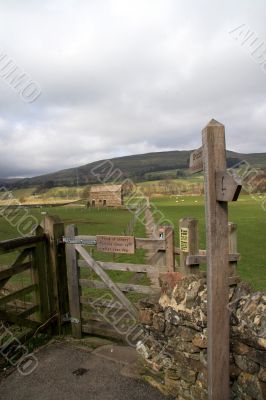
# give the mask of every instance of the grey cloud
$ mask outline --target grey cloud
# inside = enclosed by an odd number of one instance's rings
[[[30,1],[26,2],[14,1],[1,3],[2,22],[0,27],[1,47],[42,87],[42,96],[33,104],[24,104],[15,93],[0,79],[0,176],[10,176],[33,175],[79,165],[103,158],[143,152],[193,148],[199,146],[201,128],[213,117],[224,123],[226,127],[228,149],[244,152],[266,152],[265,128],[266,124],[265,112],[266,104],[265,95],[266,75],[237,42],[235,42],[228,32],[244,22],[266,42],[266,29],[263,17],[266,9],[265,3],[261,1],[214,2],[209,0],[193,1],[156,0],[152,2],[148,0],[72,1]]]

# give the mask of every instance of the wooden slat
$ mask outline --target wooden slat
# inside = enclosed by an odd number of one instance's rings
[[[139,273],[143,272],[144,273],[148,273],[156,271],[161,272],[165,272],[167,271],[166,267],[157,267],[157,266],[141,264],[123,263],[107,262],[97,261],[101,268],[105,270],[112,270],[127,271]],[[81,267],[90,268],[86,262],[85,260],[79,260],[77,264]]]
[[[30,248],[22,250],[21,252],[11,266],[11,267],[15,267],[17,265],[21,264],[23,260],[27,257],[32,254],[32,250],[35,248],[33,247],[34,248]]]
[[[105,320],[103,316],[100,315],[102,314],[92,313],[86,313],[82,312],[82,325],[84,325],[88,324],[92,321],[105,322]]]
[[[168,269],[168,272],[174,272],[175,270],[175,263],[174,244],[174,232],[172,227],[168,226],[166,227],[165,228],[165,262]]]
[[[16,265],[7,269],[0,271],[0,281],[5,280],[7,280],[13,276],[18,274],[26,270],[31,268],[31,262],[26,262],[19,265]]]
[[[155,266],[161,268],[165,265],[165,251],[159,250],[160,251],[155,251],[153,255],[150,256],[148,260],[149,264],[153,265],[157,265]],[[168,270],[164,271],[167,272],[167,271]]]
[[[129,319],[129,312],[124,310],[109,309],[108,311],[104,313],[88,311],[82,311],[81,315],[82,319],[82,323],[83,323],[90,320],[97,321],[107,322],[107,324],[110,320],[110,323],[120,323],[120,321],[124,321],[125,323],[130,322],[136,322],[136,320],[131,316]]]
[[[39,310],[39,305],[35,305],[19,313],[19,317],[21,317],[25,318],[33,314],[37,311]]]
[[[158,265],[144,265],[140,264],[122,263],[104,262],[98,261],[98,264],[105,270],[110,270],[129,271],[139,273],[143,272],[146,273],[151,282],[152,285],[155,286],[159,287],[159,274],[162,273],[166,273],[167,271],[167,267]],[[79,266],[89,268],[88,264],[83,260],[79,260],[78,263]]]
[[[40,323],[35,321],[29,320],[23,317],[20,316],[22,315],[18,315],[8,312],[7,312],[0,310],[0,319],[9,322],[22,326],[28,327],[29,328],[33,328],[37,329],[39,327]]]
[[[237,224],[230,222],[228,224],[229,245],[229,252],[232,253],[237,253]],[[237,269],[237,261],[239,260],[235,260],[233,261],[229,260],[230,262],[229,267],[229,272],[230,276],[232,276],[236,275]]]
[[[188,255],[186,259],[186,265],[190,265],[205,264],[207,263],[207,256],[205,255]],[[237,262],[240,258],[240,254],[238,253],[234,254],[229,254],[228,257],[228,261],[231,262]]]
[[[32,274],[32,281],[36,284],[37,288],[35,292],[35,303],[39,304],[38,315],[38,319],[44,322],[48,320],[52,313],[51,310],[49,298],[50,279],[48,276],[49,267],[47,257],[45,242],[38,242],[33,252],[33,260],[31,272]],[[35,232],[36,236],[44,236],[44,228],[41,226],[37,226]]]
[[[79,286],[79,271],[77,263],[77,257],[76,250],[74,245],[66,245],[66,259],[67,269],[68,283],[69,299],[69,303],[70,315],[72,319],[71,325],[72,327],[72,335],[76,338],[81,338],[82,334],[81,327],[81,317],[80,302],[79,295],[80,297]],[[73,225],[66,226],[66,236],[74,237],[78,229]]]
[[[136,249],[154,250],[165,250],[165,242],[166,241],[157,239],[141,238],[136,238]]]
[[[148,286],[136,285],[132,284],[120,283],[116,283],[116,286],[123,292],[131,292],[145,294],[154,294],[160,292],[159,288],[155,288]],[[111,289],[106,286],[104,282],[100,281],[83,279],[80,279],[79,282],[81,287],[85,287],[99,289]]]
[[[91,257],[81,245],[75,245],[76,249],[83,258],[94,271],[101,279],[104,283],[104,287],[108,287],[117,297],[126,308],[136,316],[137,312],[135,308],[122,292],[119,288],[110,278],[97,262]]]
[[[24,249],[18,256],[10,268],[13,268],[22,263],[22,262],[31,252],[31,250],[29,249]],[[7,278],[0,279],[0,289],[5,285],[10,278],[11,277],[5,277]],[[2,272],[4,272],[3,270]]]
[[[30,293],[34,291],[36,289],[36,285],[34,284],[31,285],[26,287],[10,294],[6,296],[0,298],[0,305],[3,304],[5,304],[17,298]]]
[[[15,303],[14,307],[21,308],[23,310],[26,308],[24,307],[28,307],[28,308],[36,304],[31,301],[26,301],[18,299],[15,299]]]
[[[76,234],[75,239],[86,240],[95,240],[96,242],[96,236],[94,235],[77,235]]]
[[[88,306],[94,308],[113,308],[117,306],[118,300],[115,299],[114,301],[102,300],[95,299],[93,300],[89,300],[88,297],[82,296],[80,298],[80,303],[82,306]],[[119,304],[119,309],[124,310],[125,312],[126,308],[120,303]]]
[[[65,251],[67,246],[59,242],[60,238],[64,235],[64,223],[56,216],[46,215],[42,224],[44,228],[48,243],[48,251],[49,255],[47,273],[47,278],[49,282],[49,300],[51,313],[57,313],[59,319],[59,325],[63,323],[62,319],[64,315],[68,314],[69,310],[68,285],[67,276],[66,255]],[[64,326],[60,327],[60,332],[64,333]]]
[[[22,248],[31,247],[37,243],[38,243],[45,240],[45,236],[44,235],[42,236],[29,236],[18,238],[2,241],[0,243],[0,254],[2,254],[14,251],[14,250]]]
[[[95,335],[110,338],[117,340],[122,340],[123,336],[116,331],[115,329],[110,327],[110,325],[96,321],[90,321],[85,324],[82,325],[82,332],[93,335]]]

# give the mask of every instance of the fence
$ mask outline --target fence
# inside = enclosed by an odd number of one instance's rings
[[[46,216],[41,226],[37,227],[35,235],[27,237],[9,240],[0,243],[0,254],[18,252],[17,258],[10,267],[0,272],[0,317],[4,320],[37,330],[41,325],[48,326],[47,322],[57,320],[59,329],[70,321],[72,325],[73,336],[81,336],[82,332],[115,337],[120,336],[110,328],[101,316],[106,316],[106,310],[111,308],[106,299],[106,289],[112,292],[115,299],[119,298],[118,315],[126,311],[136,316],[135,305],[127,300],[126,294],[149,295],[159,293],[159,280],[161,276],[177,272],[185,275],[198,272],[201,264],[206,264],[206,251],[199,249],[198,219],[190,218],[183,218],[179,223],[179,235],[180,247],[174,246],[174,230],[169,227],[161,227],[156,238],[133,238],[135,245],[135,250],[143,249],[154,256],[150,257],[154,262],[146,264],[139,264],[115,262],[95,261],[90,254],[80,245],[89,241],[91,244],[90,248],[96,248],[97,236],[79,236],[76,228],[72,225],[65,228],[63,223],[56,217]],[[228,227],[230,250],[228,257],[230,267],[229,276],[229,284],[238,279],[236,275],[236,266],[240,256],[237,252],[236,224],[229,223]],[[149,283],[140,285],[122,282],[113,282],[108,275],[108,271],[132,272],[147,276]],[[5,290],[8,281],[27,272],[27,285],[17,290],[14,286]],[[96,289],[97,297],[89,300],[81,292],[88,289]],[[83,277],[87,274],[80,271],[94,271],[95,275],[90,279]],[[74,244],[63,241],[64,235],[77,242]]]
[[[198,219],[187,217],[180,220],[179,223],[180,262],[179,269],[183,275],[191,274],[198,274],[200,265],[207,264],[207,257],[206,250],[199,250],[199,228]],[[231,284],[239,279],[237,275],[237,263],[240,259],[240,255],[237,251],[237,224],[230,222],[229,221],[228,226],[229,251],[228,258],[229,265],[228,274],[229,284]]]

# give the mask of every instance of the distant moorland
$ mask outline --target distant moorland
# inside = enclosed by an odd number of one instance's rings
[[[145,181],[180,178],[187,175],[187,171],[189,162],[189,158],[191,151],[169,151],[167,152],[159,152],[136,155],[114,158],[110,160],[113,164],[114,168],[120,169],[123,174],[123,179],[127,177],[136,182]],[[0,184],[13,189],[35,187],[48,189],[57,186],[79,186],[97,183],[97,179],[90,171],[103,161],[98,161],[74,168],[72,168],[30,178],[14,179],[0,179]],[[252,166],[266,171],[266,153],[242,154],[230,151],[227,151],[227,157],[229,168],[242,160],[244,160]]]

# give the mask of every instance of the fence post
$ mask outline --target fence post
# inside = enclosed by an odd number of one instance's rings
[[[174,233],[173,228],[169,226],[165,226],[165,259],[166,265],[168,269],[168,272],[174,272],[175,270],[175,263],[174,244]]]
[[[37,312],[39,318],[41,322],[47,321],[51,315],[51,307],[49,293],[51,289],[50,285],[50,281],[48,263],[45,240],[36,244],[36,246],[33,251],[32,280],[34,284],[37,284],[37,288],[35,292],[35,301],[39,308]],[[43,236],[44,230],[41,226],[37,226],[35,232],[36,236]]]
[[[186,260],[188,255],[199,255],[199,243],[198,224],[198,220],[194,218],[187,217],[179,220],[179,232],[180,254],[180,266],[181,272],[185,275],[190,274],[194,274],[199,272],[199,265],[197,264],[190,266],[186,266]]]
[[[237,224],[230,222],[228,224],[229,245],[229,253],[232,254],[236,254],[237,252]],[[237,273],[237,261],[233,262],[229,262],[229,276],[235,276]]]
[[[229,399],[229,316],[228,303],[229,299],[228,272],[228,256],[229,252],[228,235],[228,205],[227,201],[218,201],[217,189],[221,189],[223,193],[227,193],[225,188],[223,179],[221,179],[221,185],[217,187],[217,177],[220,172],[226,171],[226,158],[225,135],[224,125],[212,119],[209,124],[202,130],[204,174],[205,182],[205,209],[207,245],[207,282],[208,304],[207,318],[208,342],[208,399],[222,400]]]
[[[48,244],[49,264],[51,273],[52,289],[50,294],[51,304],[51,311],[58,314],[59,331],[60,327],[63,322],[64,316],[68,315],[69,311],[68,289],[67,282],[67,275],[65,251],[65,245],[59,243],[59,239],[64,235],[64,224],[57,216],[45,216],[43,223],[44,230],[48,240]]]
[[[70,318],[72,329],[72,333],[73,337],[77,338],[81,338],[82,336],[81,313],[80,308],[80,300],[79,277],[79,271],[77,259],[77,254],[75,249],[75,245],[66,245],[66,258],[68,279],[69,301],[70,314]],[[65,228],[65,233],[67,237],[73,237],[77,235],[77,229],[74,225],[70,225]]]

